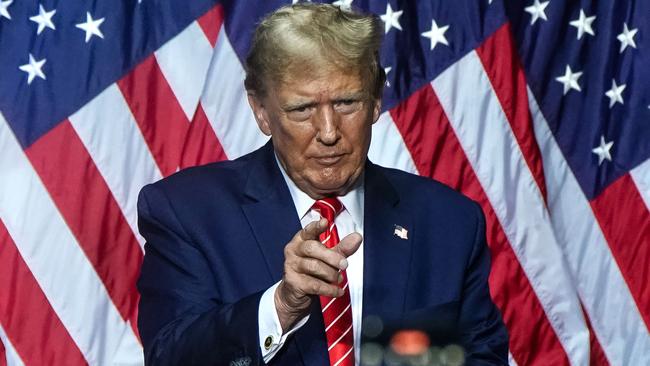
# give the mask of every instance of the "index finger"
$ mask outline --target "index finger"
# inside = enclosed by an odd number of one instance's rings
[[[311,222],[300,231],[300,237],[303,241],[306,240],[318,240],[320,234],[326,230],[327,226],[327,220],[323,218],[319,219],[321,220]]]

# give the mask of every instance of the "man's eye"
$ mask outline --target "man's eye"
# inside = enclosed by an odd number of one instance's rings
[[[339,101],[336,103],[343,106],[350,106],[355,104],[356,102],[357,104],[357,100],[351,99],[347,99]]]
[[[288,117],[293,120],[298,121],[302,121],[308,119],[311,113],[311,108],[307,106],[300,106],[302,107],[298,107],[290,109],[287,113]]]
[[[343,113],[351,113],[356,111],[360,108],[361,104],[361,102],[357,100],[351,99],[346,99],[344,100],[338,101],[335,105],[335,109],[340,112]]]

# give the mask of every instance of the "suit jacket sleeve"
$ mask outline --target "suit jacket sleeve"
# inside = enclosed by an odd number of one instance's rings
[[[508,335],[499,311],[493,303],[489,293],[488,280],[490,269],[490,256],[486,242],[485,225],[485,219],[482,211],[479,206],[475,205],[478,220],[473,249],[467,267],[462,300],[459,326],[460,326],[462,341],[466,349],[466,365],[508,365]]]
[[[200,247],[191,241],[177,217],[163,190],[154,185],[143,188],[138,201],[139,229],[146,240],[144,260],[138,284],[141,297],[139,307],[138,327],[144,347],[146,365],[213,365],[228,364],[233,360],[243,360],[244,364],[257,365],[261,363],[258,335],[258,306],[262,292],[252,294],[233,303],[222,303],[214,278],[214,274],[203,255]]]

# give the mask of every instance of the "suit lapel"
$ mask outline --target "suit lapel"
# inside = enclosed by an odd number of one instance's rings
[[[245,193],[251,200],[247,203],[243,204],[242,208],[266,261],[270,277],[274,283],[280,280],[283,272],[284,255],[283,251],[286,244],[301,227],[293,202],[288,189],[274,158],[271,141],[260,150],[261,157],[252,161],[250,173],[246,182]]]
[[[284,258],[284,247],[301,227],[292,198],[275,160],[271,141],[260,150],[260,157],[252,161],[250,173],[246,184],[245,193],[251,201],[242,205],[243,212],[246,217],[266,261],[271,283],[275,283],[282,278]],[[302,357],[304,365],[328,365],[328,355],[322,315],[317,297],[312,303],[309,321],[292,336]]]
[[[399,320],[404,310],[411,259],[412,243],[414,233],[412,214],[408,208],[399,204],[399,197],[395,189],[378,167],[369,162],[365,169],[364,248],[363,313],[364,320],[368,315],[375,315],[385,319]]]

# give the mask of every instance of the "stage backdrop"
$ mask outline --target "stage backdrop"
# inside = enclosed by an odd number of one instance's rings
[[[374,127],[370,158],[377,163],[440,180],[479,202],[487,216],[487,232],[492,256],[491,291],[510,331],[511,363],[522,365],[650,365],[650,161],[650,2],[644,1],[483,0],[417,1],[340,0],[335,3],[375,12],[385,23],[385,40],[380,57],[387,74],[382,115]],[[243,61],[256,19],[288,1],[140,0],[108,1],[0,0],[0,341],[0,365],[142,364],[142,350],[136,326],[138,296],[135,287],[145,243],[137,231],[136,198],[141,187],[189,166],[238,157],[262,145],[267,140],[258,130],[245,99]]]

